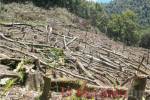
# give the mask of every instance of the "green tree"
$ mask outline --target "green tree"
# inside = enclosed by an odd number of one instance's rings
[[[149,26],[150,24],[150,0],[112,0],[112,2],[106,5],[106,9],[109,14],[116,13],[120,13],[126,10],[127,9],[129,9],[133,11],[137,14],[138,19],[137,22],[142,26]]]
[[[116,40],[120,40],[121,39],[121,35],[123,31],[123,23],[124,25],[123,21],[123,17],[121,15],[117,14],[113,14],[110,19],[108,23],[108,36],[109,36],[115,39]]]
[[[115,39],[116,40],[122,41],[123,42],[127,44],[128,45],[132,45],[137,43],[139,39],[138,32],[137,33],[138,29],[138,24],[136,22],[136,15],[133,11],[129,10],[126,11],[120,14],[113,14],[110,19],[108,23],[108,36],[109,36]]]
[[[123,28],[122,41],[126,43],[128,45],[132,45],[137,43],[139,39],[138,30],[138,25],[136,21],[137,21],[136,15],[133,11],[129,10],[126,11],[122,13],[123,21]]]

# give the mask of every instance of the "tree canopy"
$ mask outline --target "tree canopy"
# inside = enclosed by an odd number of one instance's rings
[[[109,14],[116,13],[122,13],[122,12],[127,10],[128,9],[132,10],[133,11],[137,14],[138,18],[138,23],[145,26],[149,26],[150,24],[150,0],[113,0],[110,4],[106,5],[107,11]]]
[[[126,10],[128,11],[123,12],[120,14],[112,14],[110,19],[108,23],[108,36],[109,36],[115,39],[116,40],[118,40],[123,42],[127,44],[128,45],[132,45],[137,43],[138,41],[138,37],[139,37],[137,32],[138,26],[138,24],[136,22],[136,16],[134,12],[130,10]]]

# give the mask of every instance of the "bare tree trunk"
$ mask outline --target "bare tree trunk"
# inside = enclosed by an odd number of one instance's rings
[[[49,26],[51,25],[47,25],[46,27],[47,35],[47,43],[49,43],[50,39],[50,35],[52,32],[52,27]]]
[[[145,90],[147,79],[147,77],[143,76],[135,76],[135,78],[133,78],[130,89],[129,88],[128,95],[128,100],[142,100],[143,95]]]
[[[150,56],[149,58],[150,50],[150,49],[148,49],[147,60],[147,64],[149,64],[149,60]]]
[[[147,96],[146,96],[145,100],[150,100],[150,95],[149,95]]]

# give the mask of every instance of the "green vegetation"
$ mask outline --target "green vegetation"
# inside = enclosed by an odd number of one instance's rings
[[[122,41],[123,42],[127,44],[128,45],[133,45],[137,43],[139,39],[138,32],[137,33],[138,28],[138,24],[136,22],[136,17],[135,13],[129,10],[128,10],[124,12],[123,12],[120,14],[112,14],[107,26],[108,28],[108,36],[109,36],[115,39],[116,40]]]
[[[4,87],[3,94],[3,95],[11,89],[17,80],[16,78],[14,79],[9,79],[6,83]]]
[[[46,52],[45,50],[45,55],[43,56],[47,57],[47,59],[51,60],[47,62],[51,67],[57,67],[61,65],[64,65],[65,63],[65,57],[63,49],[57,48],[52,48],[48,49]]]
[[[19,73],[18,78],[12,78],[8,80],[7,81],[5,85],[4,86],[3,94],[4,94],[10,90],[14,85],[14,84],[19,83],[23,84],[25,81],[25,70],[24,65],[29,61],[25,61],[23,58],[16,68],[15,71]]]
[[[136,13],[138,18],[138,23],[143,26],[149,26],[150,24],[150,0],[112,0],[114,1],[107,5],[106,6],[107,9],[106,9],[109,14],[116,13],[114,14],[121,13],[126,10],[129,9]]]
[[[128,41],[123,41],[126,40],[131,40],[132,38],[132,44],[136,44],[142,47],[146,48],[150,48],[150,42],[149,42],[150,40],[149,35],[150,37],[149,32],[150,22],[150,1],[148,0],[113,0],[112,2],[106,5],[104,6],[106,6],[106,10],[107,14],[111,16],[114,15],[122,15],[122,13],[127,11],[128,9],[136,14],[136,21],[131,20],[130,18],[126,19],[126,21],[127,21],[129,25],[126,25],[130,27],[126,27],[127,31],[123,34],[128,34],[128,35],[125,39],[121,39],[122,41],[127,44],[130,45],[130,43],[126,43]],[[113,30],[117,29],[116,28],[116,26],[115,26],[111,28],[115,28]],[[123,18],[117,18],[121,20]],[[135,27],[138,25],[140,27]],[[113,32],[111,34],[115,35],[113,33]],[[118,25],[117,30],[119,27]],[[113,19],[115,18],[110,18]]]

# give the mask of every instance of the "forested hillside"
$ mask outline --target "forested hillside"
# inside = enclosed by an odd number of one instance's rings
[[[150,32],[149,34],[150,26],[150,1],[148,0],[114,0],[108,4],[105,5],[106,9],[105,9],[107,13],[110,18],[111,21],[107,24],[108,29],[108,33],[114,36],[115,33],[115,35],[119,34],[122,36],[118,36],[121,41],[128,45],[135,44],[139,46],[145,47],[146,48],[150,48]],[[131,20],[125,20],[124,19],[122,15],[122,14],[126,12],[128,12],[129,17],[130,15]],[[129,31],[127,32],[121,32],[121,30],[124,30],[124,29],[123,27],[127,25],[128,27],[125,28],[126,31],[127,30]],[[128,34],[127,37],[123,38],[122,39],[123,34]],[[109,24],[113,24],[112,27],[110,27],[111,25]],[[128,23],[128,26],[127,24],[125,25],[125,23]],[[118,31],[115,29],[116,27],[118,30]],[[132,20],[133,18],[134,20],[134,21]],[[116,18],[116,23],[115,21]],[[122,21],[124,20],[124,22]],[[115,37],[116,39],[116,36]],[[132,43],[129,43],[130,42]]]
[[[107,5],[107,10],[109,14],[116,13],[122,13],[120,12],[125,11],[129,9],[133,11],[137,14],[138,18],[138,21],[140,24],[141,25],[147,26],[148,25],[149,27],[150,23],[150,1],[148,0],[113,0],[113,2],[111,2],[111,3]]]

